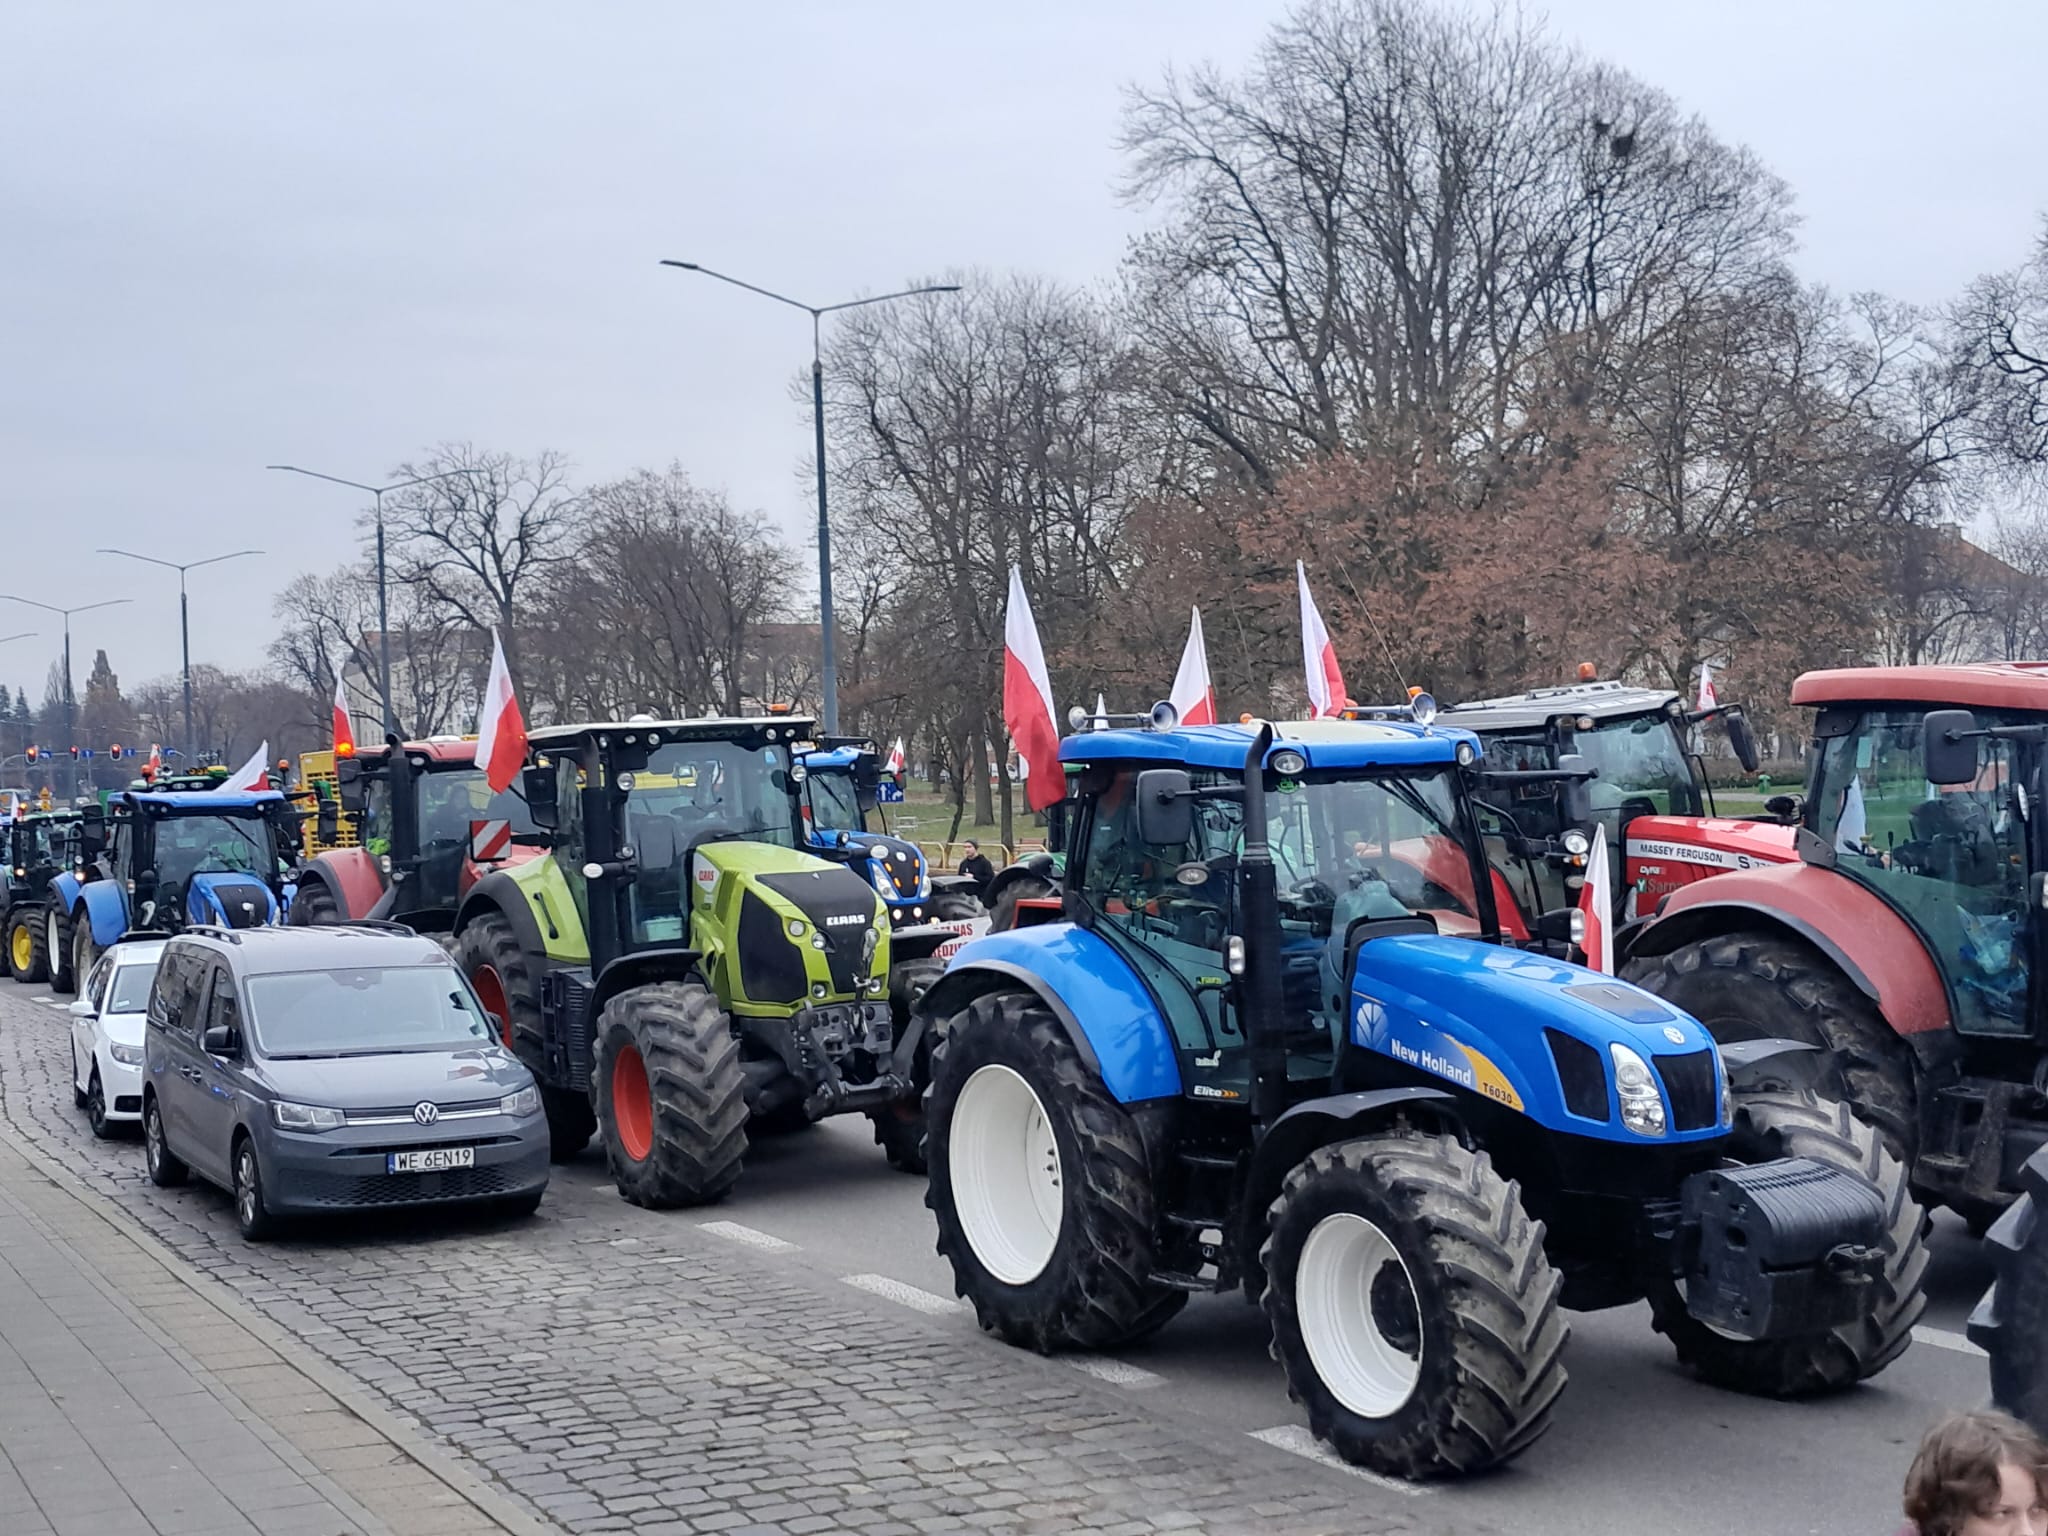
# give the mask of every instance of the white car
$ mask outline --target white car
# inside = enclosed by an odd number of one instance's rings
[[[95,1137],[113,1137],[117,1125],[140,1122],[144,1035],[148,1002],[164,940],[119,943],[99,958],[69,1009],[72,1024],[70,1045],[75,1105],[85,1110]]]

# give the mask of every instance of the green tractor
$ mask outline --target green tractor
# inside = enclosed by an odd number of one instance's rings
[[[74,868],[79,860],[78,830],[84,814],[75,808],[63,810],[45,809],[28,812],[9,823],[0,823],[0,934],[4,934],[7,971],[16,982],[31,983],[49,980],[51,968],[44,904],[49,884],[60,872]]]
[[[649,1209],[700,1204],[720,1199],[738,1180],[750,1130],[792,1130],[834,1113],[867,1112],[892,1163],[922,1172],[921,1078],[913,1054],[900,1051],[889,998],[890,924],[875,886],[848,868],[806,854],[797,796],[813,722],[788,716],[756,719],[635,720],[548,728],[532,733],[523,791],[534,823],[550,835],[547,856],[483,876],[463,899],[455,920],[457,956],[507,1040],[539,1080],[557,1157],[571,1156],[599,1134],[622,1196]]]

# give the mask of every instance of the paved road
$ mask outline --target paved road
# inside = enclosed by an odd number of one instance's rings
[[[1897,1524],[1897,1487],[1916,1438],[1938,1412],[1985,1398],[1983,1361],[1953,1346],[1984,1271],[1964,1233],[1946,1225],[1939,1237],[1929,1338],[1876,1382],[1826,1403],[1771,1404],[1715,1392],[1682,1378],[1640,1307],[1576,1319],[1568,1391],[1553,1434],[1508,1470],[1453,1487],[1398,1491],[1298,1455],[1306,1439],[1253,1310],[1236,1300],[1202,1299],[1159,1335],[1113,1360],[1039,1361],[986,1340],[952,1297],[918,1181],[889,1171],[858,1119],[759,1144],[735,1197],[711,1212],[647,1214],[619,1202],[595,1155],[559,1171],[539,1219],[514,1226],[435,1220],[324,1229],[256,1250],[239,1242],[223,1196],[149,1188],[135,1146],[94,1144],[64,1091],[63,1018],[42,989],[0,987],[0,1111],[182,1256],[224,1281],[547,1515],[575,1531],[631,1528],[817,1530],[1093,1529],[1600,1532],[1867,1532]]]

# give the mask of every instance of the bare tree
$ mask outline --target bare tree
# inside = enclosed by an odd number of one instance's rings
[[[344,565],[324,575],[306,573],[294,579],[275,600],[273,610],[283,627],[268,649],[273,666],[308,697],[316,719],[325,721],[337,677],[362,679],[351,696],[351,708],[375,718],[382,713],[376,685],[381,668],[374,575],[362,565]],[[476,654],[487,651],[477,643],[475,631],[459,621],[421,586],[401,585],[392,614],[393,698],[403,732],[416,736],[437,734],[461,725],[460,707],[475,700],[482,679],[473,676]]]

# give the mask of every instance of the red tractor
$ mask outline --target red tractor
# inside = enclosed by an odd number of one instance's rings
[[[2044,769],[2048,769],[2048,662],[1846,669],[1807,673],[1794,685],[1793,702],[1816,710],[1808,783],[1789,863],[1732,870],[1668,894],[1651,922],[1623,936],[1624,973],[1695,1015],[1724,1042],[1767,1035],[1799,1037],[1822,1052],[1825,1083],[1872,1124],[1909,1167],[1923,1200],[1947,1204],[1981,1227],[2022,1188],[2021,1169],[2048,1141],[2048,861]]]
[[[324,847],[304,867],[289,921],[304,926],[366,918],[389,918],[425,933],[449,933],[461,899],[485,872],[536,858],[548,840],[530,819],[525,803],[510,790],[493,795],[476,763],[474,738],[441,737],[401,744],[393,737],[380,749],[341,759],[335,766],[338,812],[351,818],[359,847]],[[319,843],[334,842],[335,801],[321,801]]]

